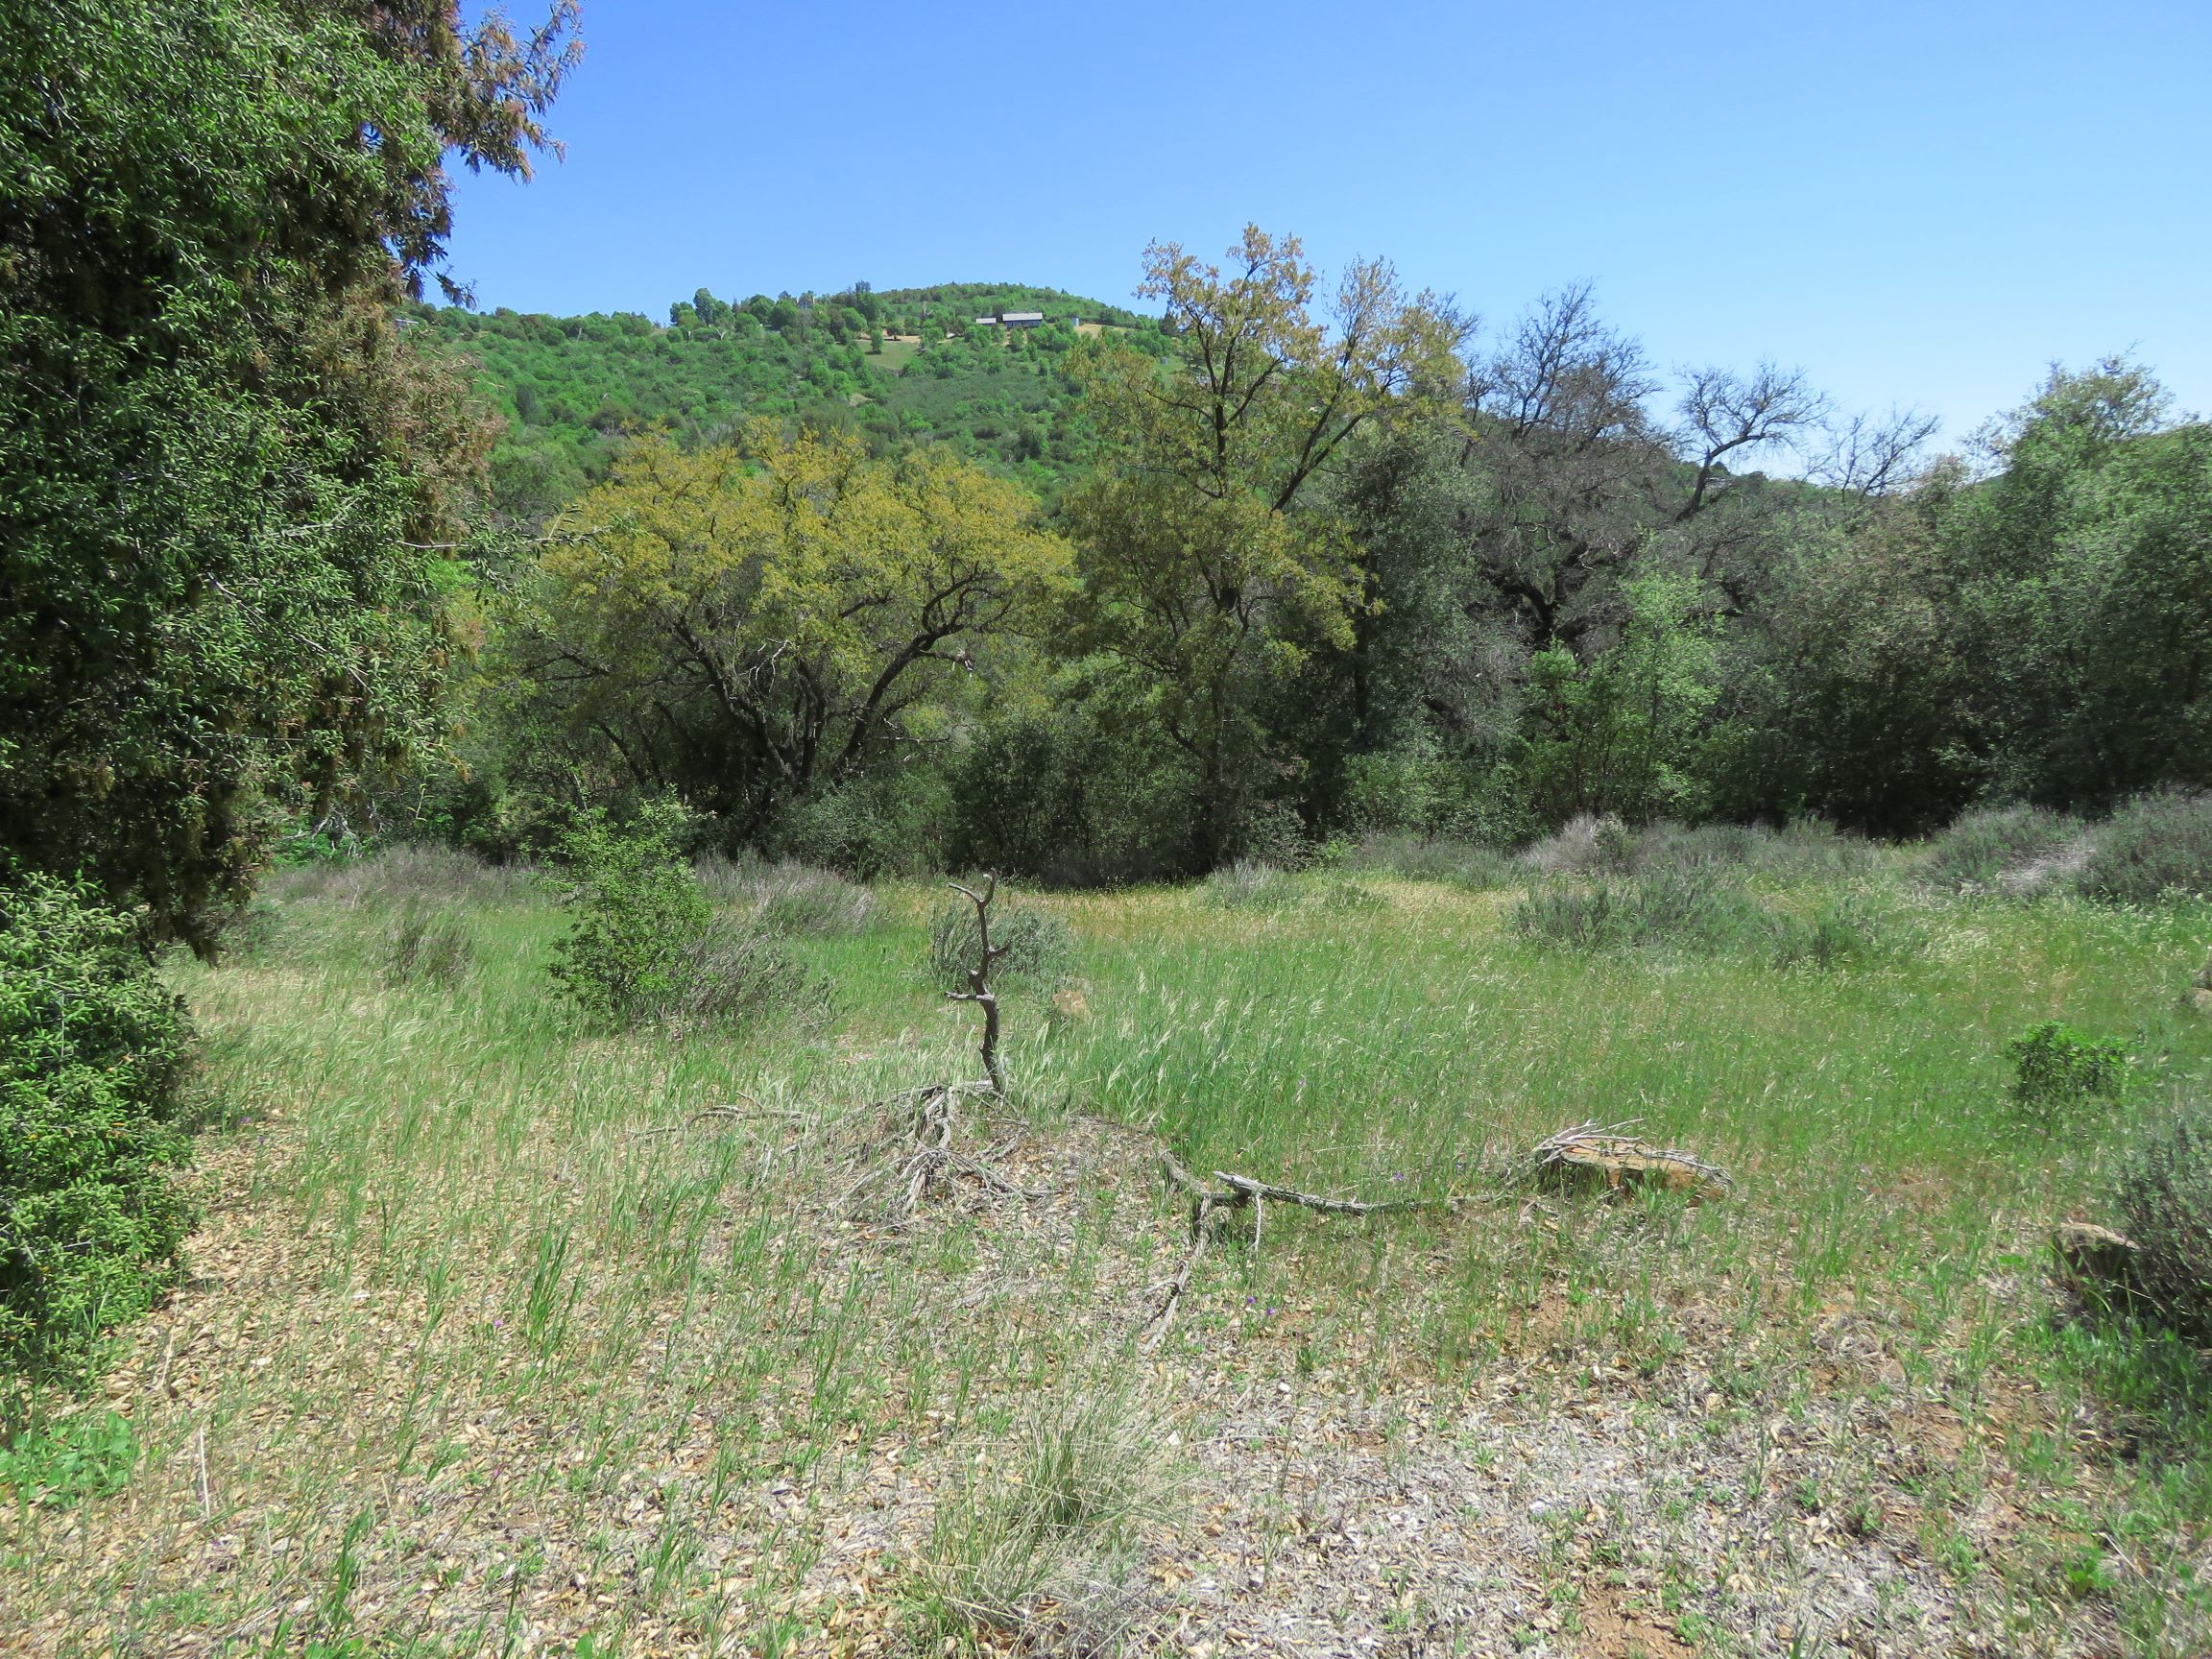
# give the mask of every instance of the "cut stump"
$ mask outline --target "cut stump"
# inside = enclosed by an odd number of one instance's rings
[[[1685,1192],[1697,1201],[1721,1196],[1730,1189],[1727,1174],[1718,1166],[1684,1151],[1655,1147],[1640,1139],[1590,1129],[1576,1129],[1556,1134],[1536,1149],[1538,1169],[1565,1182],[1615,1191],[1648,1187]]]
[[[2135,1241],[2106,1227],[2080,1221],[2064,1221],[2053,1230],[2052,1246],[2060,1277],[2075,1287],[2107,1295],[2116,1290],[2124,1291],[2134,1283],[2139,1246]]]

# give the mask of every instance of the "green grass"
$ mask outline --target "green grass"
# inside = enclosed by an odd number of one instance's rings
[[[1441,1421],[1509,1374],[1549,1401],[1605,1386],[1710,1395],[1716,1434],[1862,1398],[1882,1412],[1941,1408],[1966,1427],[1955,1463],[1894,1491],[1980,1619],[2030,1652],[2079,1613],[2138,1651],[2181,1653],[2201,1628],[2185,1563],[2212,1515],[2212,1403],[2168,1344],[2056,1321],[2036,1254],[2051,1220],[2098,1209],[2138,1109],[2207,1080],[2212,1026],[2186,1002],[2212,912],[1929,898],[1903,859],[1850,880],[1911,921],[1917,949],[1827,968],[1776,968],[1772,950],[1567,950],[1511,927],[1517,895],[1385,877],[1291,876],[1286,902],[1224,904],[1202,889],[1019,898],[1064,917],[1077,943],[1068,988],[1006,998],[1011,1119],[963,1132],[1054,1197],[1032,1221],[965,1187],[896,1236],[838,1204],[897,1119],[866,1105],[918,1082],[975,1075],[974,1010],[946,1000],[927,969],[938,887],[883,888],[865,929],[793,934],[791,947],[838,988],[839,1024],[672,1040],[600,1035],[568,1026],[544,973],[562,921],[528,883],[440,875],[297,878],[250,956],[173,971],[212,1041],[206,1087],[233,1126],[204,1143],[213,1190],[204,1285],[127,1338],[116,1385],[139,1450],[127,1491],[83,1499],[84,1528],[66,1539],[25,1507],[0,1541],[17,1622],[60,1652],[284,1641],[449,1653],[497,1647],[524,1626],[599,1650],[853,1650],[967,1630],[956,1590],[1019,1542],[1017,1587],[1075,1580],[1187,1530],[1177,1504],[1019,1527],[964,1472],[1118,1382],[1117,1421],[1172,1423],[1189,1446],[1212,1432],[1201,1379],[1217,1372]],[[1726,1166],[1734,1195],[1346,1224],[1278,1214],[1208,1255],[1158,1364],[1139,1358],[1148,1288],[1181,1259],[1180,1213],[1148,1185],[1143,1145],[1093,1128],[1084,1113],[1160,1131],[1192,1165],[1369,1197],[1480,1188],[1486,1158],[1582,1119],[1624,1120]],[[2145,1082],[2110,1114],[2043,1133],[2012,1111],[2005,1044],[2043,1020],[2124,1041]],[[392,983],[388,942],[410,894],[456,879],[475,970],[450,985]],[[1815,1478],[1717,1464],[1714,1478],[1889,1538],[1864,1494],[1899,1478],[1868,1451]],[[1753,1625],[1686,1557],[1661,1557],[1682,1620],[1742,1646]],[[1841,888],[1758,875],[1745,889],[1773,910],[1816,915]],[[1880,1365],[1828,1355],[1839,1320],[1880,1343]],[[2022,1517],[2002,1538],[1973,1530],[1997,1489]],[[1581,1592],[1562,1544],[1558,1604]]]

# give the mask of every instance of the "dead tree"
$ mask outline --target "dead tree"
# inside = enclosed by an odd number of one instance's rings
[[[990,907],[996,896],[996,876],[987,872],[983,890],[979,893],[957,882],[948,883],[975,905],[978,929],[978,965],[967,970],[970,990],[948,994],[952,999],[973,1001],[982,1009],[985,1020],[980,1057],[994,1092],[1003,1093],[997,1054],[999,1032],[999,1015],[998,999],[988,985],[991,968],[1011,947],[991,945],[989,923]]]

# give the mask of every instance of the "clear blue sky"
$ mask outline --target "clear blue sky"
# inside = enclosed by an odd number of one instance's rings
[[[469,179],[459,193],[454,268],[489,308],[665,311],[702,284],[725,296],[966,280],[1030,281],[1126,303],[1145,242],[1159,237],[1217,253],[1247,220],[1299,234],[1325,270],[1352,255],[1386,254],[1410,283],[1446,289],[1496,325],[1560,281],[1594,280],[1602,309],[1667,367],[1775,359],[1801,367],[1848,406],[1917,405],[1943,417],[1948,441],[2028,394],[2048,364],[2131,349],[2160,372],[2184,406],[2212,413],[2212,0],[1918,0],[1417,4],[899,5],[715,4],[708,0],[586,0],[587,58],[554,113],[568,155],[527,185]]]

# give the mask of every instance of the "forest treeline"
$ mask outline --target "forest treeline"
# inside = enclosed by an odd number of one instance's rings
[[[0,831],[15,869],[84,880],[204,950],[281,848],[364,831],[450,838],[501,857],[539,854],[579,806],[680,801],[706,845],[763,848],[861,872],[974,864],[1070,881],[1174,877],[1376,831],[1518,844],[1575,815],[1777,821],[1809,815],[1879,835],[1918,832],[1978,804],[2024,800],[2092,813],[2135,793],[2206,781],[2212,439],[2130,361],[2055,371],[2019,407],[1946,451],[1914,416],[1853,417],[1772,364],[1665,373],[1576,286],[1485,325],[1372,261],[1322,279],[1292,238],[1249,228],[1218,262],[1167,243],[1143,251],[1138,310],[1015,284],[682,301],[668,318],[550,319],[421,303],[442,273],[453,161],[524,173],[575,41],[565,4],[536,34],[467,21],[444,0],[321,0],[296,7],[136,0],[15,8],[5,127],[0,468],[7,488]],[[1039,328],[978,325],[998,310],[1043,311]]]
[[[583,802],[675,796],[700,813],[700,836],[861,871],[985,865],[1063,881],[1188,876],[1238,857],[1291,858],[1332,835],[1406,834],[1523,843],[1581,813],[1634,821],[1819,817],[1859,831],[1915,834],[1982,804],[2024,800],[2088,813],[2143,791],[2203,784],[2211,762],[2203,667],[2212,644],[2212,434],[2176,416],[2145,367],[2119,359],[2056,370],[2019,407],[1941,449],[1932,421],[1840,412],[1801,375],[1767,364],[1666,374],[1599,311],[1591,290],[1570,286],[1488,327],[1442,298],[1406,293],[1385,263],[1344,272],[1332,287],[1306,263],[1296,240],[1251,228],[1217,265],[1171,245],[1145,252],[1142,294],[1158,320],[1094,337],[987,330],[934,341],[902,374],[867,371],[868,314],[840,323],[868,393],[699,403],[645,420],[650,373],[626,383],[636,420],[608,422],[566,488],[506,509],[537,541],[486,570],[457,767],[423,772],[378,805],[393,820],[512,856]],[[927,350],[963,351],[998,375],[1035,374],[1049,463],[886,416],[887,387],[941,385]],[[666,327],[629,324],[642,356],[799,349],[793,307],[730,307],[703,293]],[[485,353],[494,382],[542,415],[545,356]],[[527,320],[458,320],[478,348]]]

